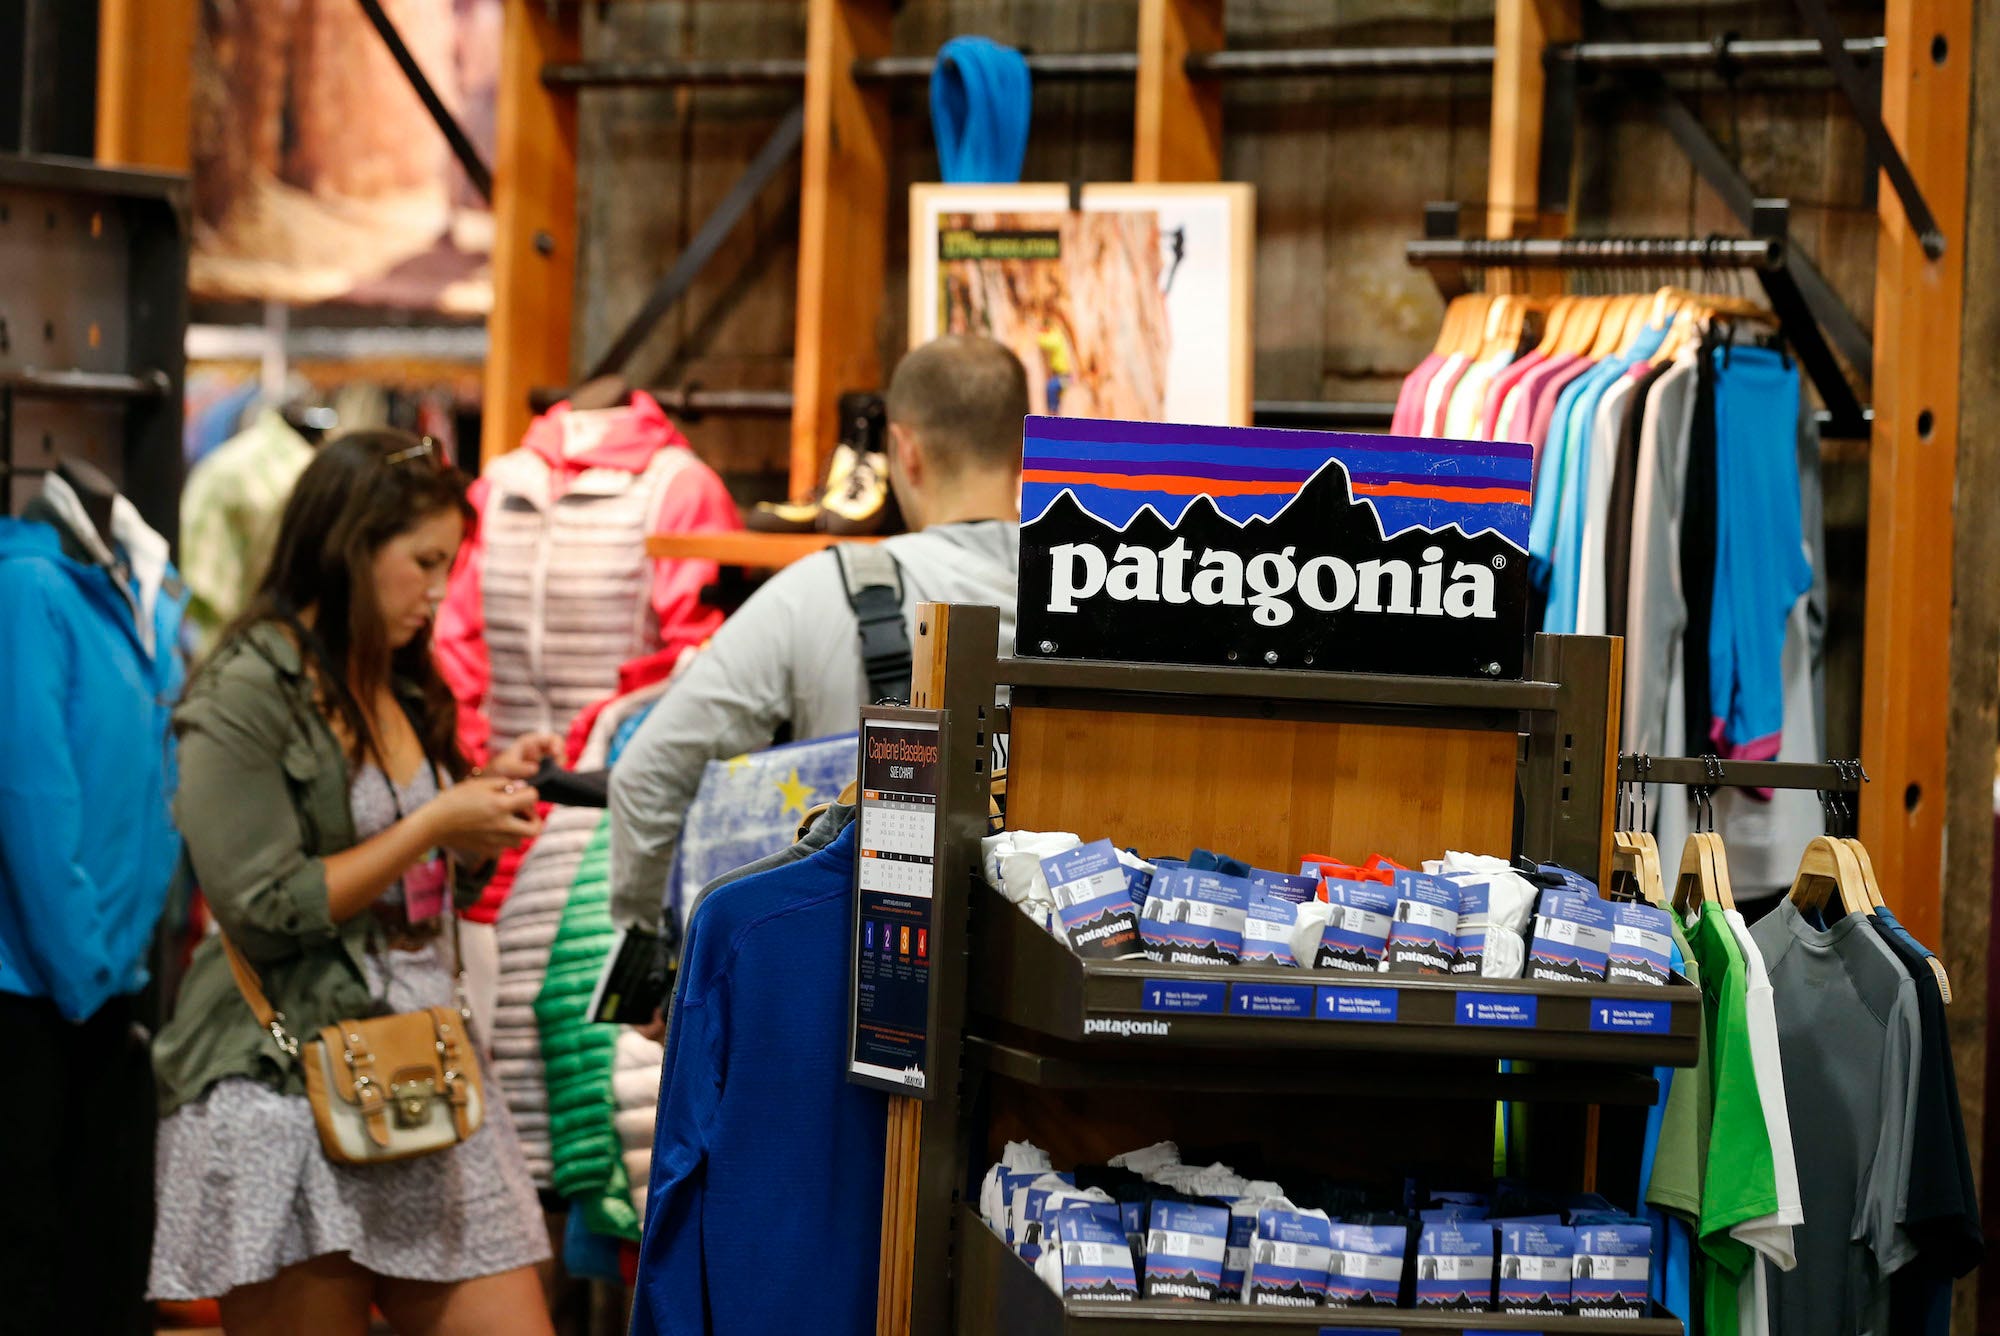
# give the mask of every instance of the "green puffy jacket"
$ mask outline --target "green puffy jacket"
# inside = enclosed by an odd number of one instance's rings
[[[615,931],[609,914],[609,814],[605,815],[592,835],[572,884],[535,1005],[548,1097],[554,1190],[581,1203],[591,1232],[633,1241],[640,1238],[641,1221],[634,1208],[615,1125],[614,1058],[619,1027],[587,1020],[588,1004],[611,947]]]

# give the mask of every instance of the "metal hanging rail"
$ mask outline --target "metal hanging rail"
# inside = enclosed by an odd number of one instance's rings
[[[1490,73],[1496,53],[1492,45],[1337,47],[1258,50],[1233,49],[1188,55],[1184,66],[1191,77],[1216,78],[1453,73]],[[1707,42],[1588,42],[1555,49],[1550,56],[1582,69],[1683,71],[1708,69],[1805,68],[1822,64],[1826,54],[1813,39],[1718,39]],[[603,88],[794,85],[805,80],[805,59],[781,58],[586,61],[551,64],[542,69],[542,82],[551,88]],[[1135,78],[1139,64],[1135,51],[1024,53],[1032,77],[1039,82],[1111,81]],[[852,74],[859,83],[922,83],[930,79],[936,61],[929,55],[879,57],[855,61]],[[1841,50],[1854,61],[1874,61],[1885,48],[1885,38],[1846,39]]]
[[[1426,267],[1601,269],[1676,269],[1713,268],[1770,270],[1783,267],[1784,243],[1776,239],[1714,238],[1636,237],[1488,239],[1468,238],[1412,240],[1405,245],[1409,263]]]
[[[1817,763],[1738,760],[1714,757],[1659,757],[1621,753],[1618,764],[1618,778],[1621,783],[1649,783],[1698,788],[1740,787],[1785,790],[1858,793],[1867,777],[1857,762],[1832,761]]]

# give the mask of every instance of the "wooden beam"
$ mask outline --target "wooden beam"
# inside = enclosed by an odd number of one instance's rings
[[[539,78],[543,64],[580,59],[579,10],[569,6],[549,7],[537,0],[506,0],[498,93],[494,207],[493,296],[482,420],[482,457],[489,460],[518,446],[529,420],[528,393],[536,385],[568,385],[571,371],[571,320],[577,248],[575,95],[546,89]]]
[[[803,149],[790,480],[792,497],[803,502],[817,489],[838,434],[837,398],[844,391],[878,388],[884,381],[877,334],[886,288],[889,164],[888,92],[885,86],[861,87],[851,75],[853,61],[891,52],[891,0],[808,0],[806,114]]]
[[[1140,0],[1133,179],[1138,182],[1201,182],[1222,180],[1221,87],[1220,80],[1192,80],[1184,69],[1189,53],[1221,50],[1224,45],[1224,0]]]
[[[192,109],[191,86],[197,18],[196,0],[100,0],[95,157],[104,164],[186,172],[190,169],[192,149]]]
[[[1550,46],[1579,41],[1582,31],[1580,0],[1498,0],[1495,16],[1488,197],[1486,235],[1495,239],[1563,235],[1567,229],[1567,212],[1541,212],[1539,182],[1544,125],[1545,53]],[[1489,280],[1493,291],[1561,292],[1564,277],[1557,271],[1532,271],[1522,276],[1496,271]]]
[[[1928,258],[1886,178],[1879,186],[1873,392],[1862,728],[1862,756],[1873,780],[1862,808],[1862,832],[1892,906],[1919,940],[1939,943],[1950,728],[1955,519],[1964,272],[1968,250],[1966,173],[1971,97],[1973,7],[1958,0],[1891,0],[1886,9],[1881,112],[1948,240],[1940,258]],[[1960,745],[1993,748],[1991,735],[1960,740]]]

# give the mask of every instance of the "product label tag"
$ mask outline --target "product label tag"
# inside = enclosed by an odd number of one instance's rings
[[[1247,878],[1255,889],[1299,905],[1317,897],[1319,878],[1306,874],[1288,874],[1253,868]]]
[[[1455,955],[1451,972],[1459,974],[1479,975],[1483,969],[1490,914],[1490,883],[1485,881],[1466,881],[1454,879],[1459,888],[1460,904],[1460,917],[1455,940]]]
[[[1253,1306],[1316,1307],[1323,1304],[1327,1288],[1333,1227],[1323,1215],[1273,1208],[1260,1209],[1245,1287],[1245,1302]]]
[[[1396,871],[1394,877],[1395,908],[1384,969],[1390,972],[1450,974],[1456,957],[1459,926],[1459,887],[1441,877],[1421,872]]]
[[[1538,998],[1532,994],[1511,994],[1472,992],[1458,992],[1454,1019],[1458,1025],[1523,1028],[1532,1028],[1537,1024]]]
[[[1141,990],[1141,1008],[1147,1012],[1178,1012],[1204,1014],[1223,1014],[1229,985],[1220,981],[1146,979]]]
[[[1069,943],[1078,956],[1089,959],[1123,959],[1144,957],[1125,870],[1108,838],[1040,860]]]
[[[1063,1297],[1067,1300],[1122,1302],[1136,1300],[1139,1296],[1129,1241],[1121,1230],[1109,1224],[1088,1207],[1071,1207],[1060,1213],[1058,1228],[1061,1253]]]
[[[1572,1312],[1578,1316],[1641,1317],[1648,1311],[1652,1238],[1650,1228],[1640,1223],[1581,1227],[1576,1230],[1572,1275]]]
[[[1671,1006],[1665,1002],[1638,1002],[1622,1000],[1593,999],[1590,1003],[1590,1030],[1600,1032],[1667,1034],[1671,1032]]]
[[[1485,1310],[1490,1309],[1494,1263],[1494,1231],[1483,1222],[1447,1222],[1427,1226],[1420,1235],[1417,1260],[1416,1303],[1421,1307]]]
[[[1393,988],[1371,987],[1320,986],[1317,991],[1316,1017],[1323,1020],[1370,1022],[1393,1022],[1397,1020],[1400,994]]]
[[[1567,1311],[1570,1298],[1574,1232],[1566,1226],[1509,1221],[1499,1226],[1500,1260],[1497,1299],[1501,1311],[1512,1313],[1558,1313]]]
[[[1244,927],[1242,963],[1297,967],[1291,939],[1297,923],[1297,907],[1294,902],[1267,891],[1259,891],[1247,910]]]
[[[1393,1307],[1398,1304],[1407,1248],[1408,1228],[1399,1226],[1338,1225],[1334,1226],[1326,1303],[1331,1306],[1370,1306]]]
[[[1258,983],[1236,983],[1231,986],[1231,1015],[1305,1019],[1314,1014],[1314,988],[1309,985],[1285,985]]]

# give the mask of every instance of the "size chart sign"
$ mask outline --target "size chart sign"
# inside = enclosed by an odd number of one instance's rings
[[[938,833],[938,805],[943,783],[941,714],[912,718],[864,719],[861,734],[860,794],[855,918],[852,957],[853,1004],[849,1074],[854,1082],[922,1098],[927,1094],[928,1035],[933,957],[935,862]]]

